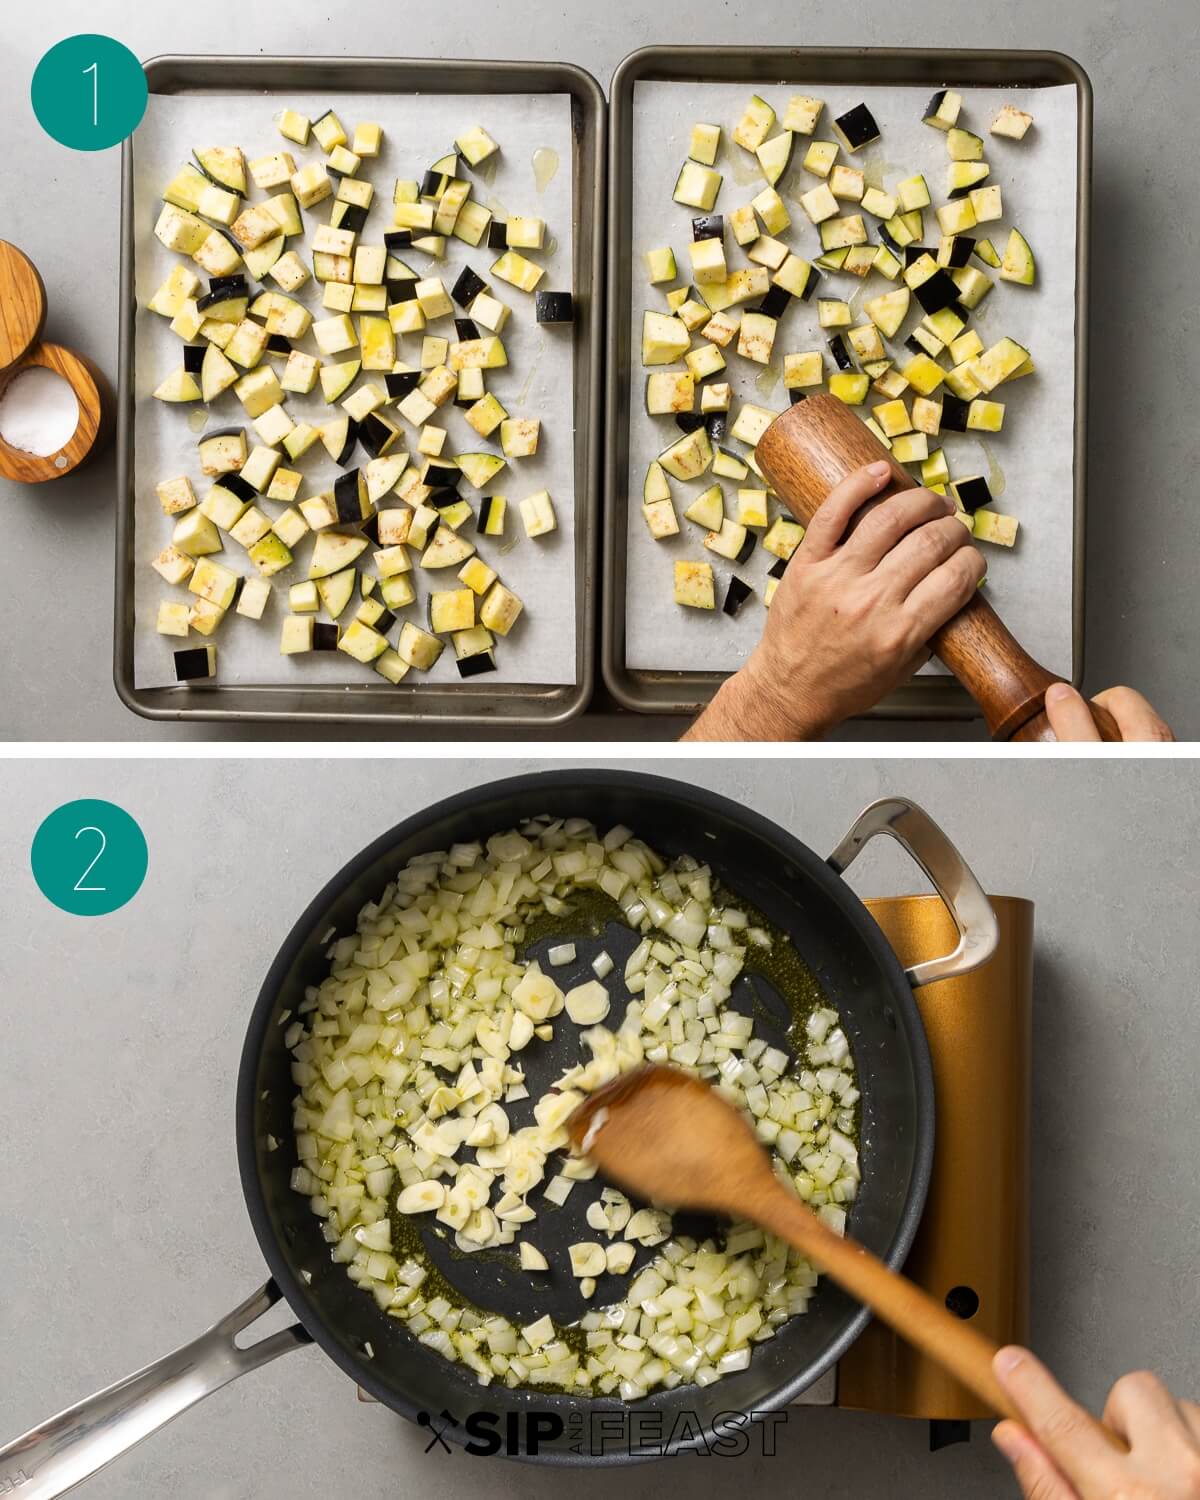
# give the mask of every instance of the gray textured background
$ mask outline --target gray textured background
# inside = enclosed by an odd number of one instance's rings
[[[176,760],[155,766],[110,762],[10,763],[0,826],[7,919],[0,961],[4,1017],[0,1086],[4,1228],[0,1236],[0,1440],[191,1337],[259,1284],[264,1274],[238,1190],[232,1119],[234,1080],[247,1010],[276,947],[318,886],[383,827],[482,777],[463,763]],[[988,888],[1036,900],[1034,1268],[1034,1342],[1079,1396],[1097,1407],[1111,1379],[1132,1366],[1153,1365],[1181,1392],[1200,1393],[1198,1242],[1200,1207],[1195,1071],[1195,977],[1200,967],[1200,807],[1190,766],[1167,762],[994,762],[983,779],[973,762],[734,762],[691,761],[688,776],[772,817],[824,854],[865,802],[890,791],[915,796],[944,825]],[[620,1475],[559,1473],[422,1452],[426,1435],[380,1408],[357,1405],[350,1382],[312,1348],[271,1365],[213,1397],[81,1491],[92,1500],[291,1500],[353,1494],[357,1500],[468,1500],[494,1494],[544,1500],[563,1494],[653,1500],[667,1483],[714,1495],[734,1484],[780,1500],[816,1494],[824,1500],[969,1500],[1016,1495],[985,1439],[930,1457],[923,1425],[814,1409],[793,1414],[775,1459],[746,1459],[735,1468],[685,1459]],[[63,799],[104,796],[125,805],[147,833],[151,870],[139,895],[121,912],[91,922],[62,915],[37,893],[26,855],[38,822]],[[892,845],[865,854],[851,882],[862,895],[918,889],[903,855]],[[535,768],[524,759],[497,768],[500,776]]]
[[[285,6],[220,0],[182,10],[124,0],[61,0],[46,11],[10,3],[0,17],[0,48],[13,89],[6,116],[4,235],[28,250],[44,272],[53,300],[48,331],[115,369],[119,158],[115,151],[85,157],[58,148],[39,130],[28,105],[23,82],[49,44],[76,31],[107,30],[144,57],[163,52],[275,51],[564,59],[586,65],[606,88],[621,57],[638,46],[666,42],[1055,48],[1073,54],[1091,74],[1096,92],[1096,149],[1088,641],[1088,684],[1093,691],[1121,680],[1142,687],[1186,738],[1200,737],[1193,640],[1196,617],[1192,393],[1198,318],[1191,260],[1175,248],[1200,240],[1200,201],[1194,191],[1195,76],[1200,10],[1189,0],[1160,0],[1141,8],[1111,0],[1021,0],[978,8],[921,0],[867,6],[812,0],[802,8],[756,0],[694,0],[672,21],[659,7],[618,0],[596,7],[533,0],[516,19],[505,7],[392,5],[373,0],[351,7],[296,0]],[[0,735],[18,739],[229,738],[228,728],[152,724],[130,714],[115,696],[110,677],[113,470],[111,460],[42,491],[0,485],[6,523],[0,570],[7,602],[5,651],[0,666]],[[572,738],[673,738],[680,722],[597,714],[566,732]],[[980,738],[977,725],[852,725],[847,737]],[[236,737],[263,738],[263,726],[250,726]],[[329,737],[365,737],[349,728]]]

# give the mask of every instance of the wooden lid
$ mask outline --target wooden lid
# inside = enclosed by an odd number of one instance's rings
[[[45,289],[37,269],[23,253],[10,243],[0,240],[0,372],[22,359],[41,336],[47,311]]]

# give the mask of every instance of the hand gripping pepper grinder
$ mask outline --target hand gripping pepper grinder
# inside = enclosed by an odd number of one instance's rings
[[[890,463],[894,479],[878,499],[917,485],[843,402],[826,393],[796,403],[771,424],[755,449],[762,471],[781,499],[803,525],[809,523],[831,489],[858,467],[884,459]],[[977,701],[994,739],[1028,742],[1054,740],[1044,706],[1045,690],[1060,678],[1030,658],[980,592],[933,636],[929,646]],[[1121,736],[1110,714],[1097,703],[1088,704],[1102,740],[1117,741]]]

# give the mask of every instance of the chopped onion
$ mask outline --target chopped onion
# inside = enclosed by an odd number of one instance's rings
[[[584,1212],[595,1239],[570,1246],[570,1268],[587,1300],[601,1275],[630,1276],[640,1245],[653,1251],[615,1303],[582,1314],[586,1351],[565,1342],[548,1316],[524,1328],[426,1291],[427,1266],[392,1247],[391,1212],[432,1215],[462,1253],[512,1245],[528,1273],[549,1271],[547,1258],[524,1235],[538,1214],[529,1197],[544,1181],[543,1203],[563,1206],[576,1183],[596,1176],[592,1162],[569,1154],[564,1122],[585,1095],[645,1060],[670,1062],[712,1082],[749,1117],[783,1173],[833,1230],[841,1234],[860,1179],[854,1062],[836,1010],[820,1005],[808,1019],[801,1065],[754,1035],[754,1021],[728,1004],[746,963],[746,944],[768,947],[773,940],[743,912],[718,904],[708,868],[687,856],[668,864],[624,827],[601,839],[585,821],[539,819],[485,841],[419,855],[360,913],[355,933],[323,939],[331,971],[288,1016],[284,1039],[292,1058],[296,1156],[290,1185],[307,1197],[336,1263],[425,1346],[470,1368],[482,1384],[546,1385],[632,1400],[687,1381],[702,1386],[748,1364],[753,1348],[806,1308],[818,1280],[811,1265],[754,1225],[733,1225],[721,1244],[674,1237],[669,1213],[634,1207],[621,1191],[605,1186]],[[531,919],[570,912],[575,895],[596,888],[616,902],[639,940],[622,973],[628,1004],[618,1029],[605,1030],[614,960],[604,951],[591,964],[596,978],[563,994],[549,973],[517,958]],[[534,1102],[534,1124],[516,1128],[505,1107],[528,1097],[522,1053],[553,1036],[553,1020],[563,1012],[579,1027],[587,1055]],[[550,968],[575,961],[577,946],[564,942],[548,950]]]

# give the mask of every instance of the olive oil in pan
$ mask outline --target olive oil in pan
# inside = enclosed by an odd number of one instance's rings
[[[544,193],[556,174],[559,166],[559,156],[556,150],[546,147],[535,149],[532,160],[532,165],[536,190],[539,194]]]
[[[759,394],[765,397],[771,396],[775,389],[781,376],[781,367],[773,364],[763,369],[755,378],[755,387]]]

